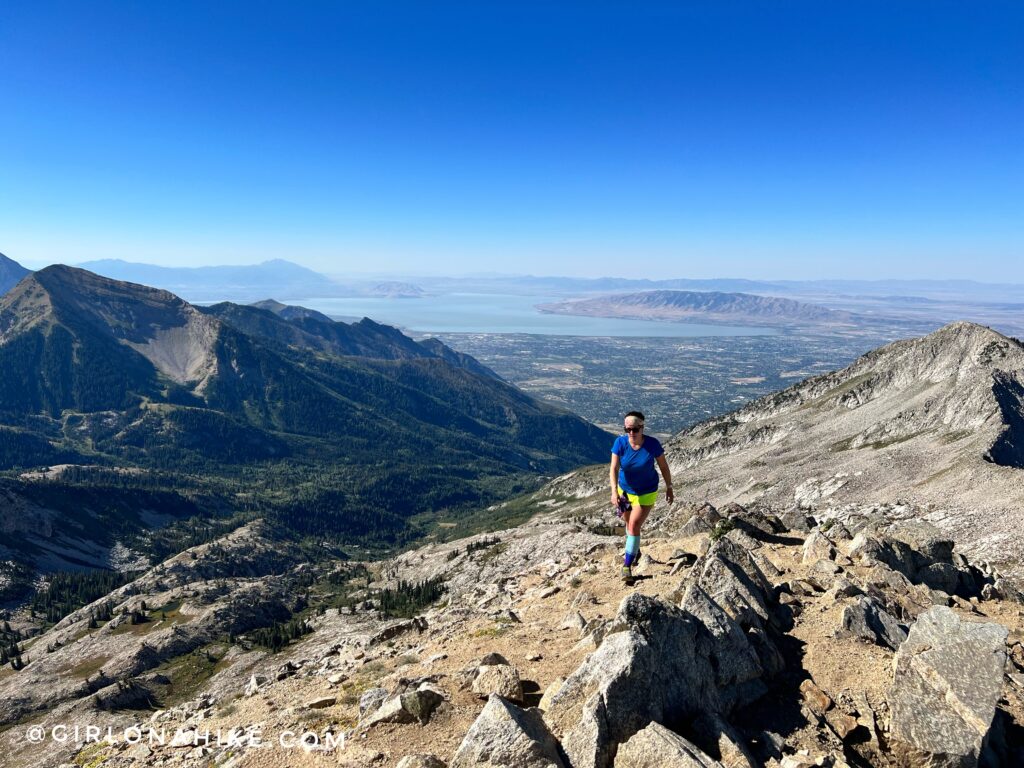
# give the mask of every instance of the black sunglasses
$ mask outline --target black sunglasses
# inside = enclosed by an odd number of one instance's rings
[[[639,432],[643,430],[643,425],[636,427],[625,427],[624,430],[625,432],[630,433],[635,432]]]

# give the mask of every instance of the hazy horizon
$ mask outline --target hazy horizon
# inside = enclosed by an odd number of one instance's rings
[[[253,267],[273,261],[284,261],[311,270],[333,280],[377,280],[452,279],[509,279],[648,280],[654,282],[668,280],[690,280],[713,281],[745,280],[756,282],[826,282],[881,283],[892,282],[927,283],[960,282],[1003,286],[1024,285],[1024,277],[1020,283],[1011,283],[1005,280],[991,281],[968,277],[920,277],[879,277],[863,278],[844,276],[810,276],[804,277],[754,276],[742,274],[711,274],[707,277],[698,277],[687,274],[672,274],[661,277],[639,274],[577,274],[498,271],[460,272],[449,271],[413,272],[368,270],[364,271],[333,271],[316,269],[313,265],[289,258],[275,257],[258,261],[211,263],[198,265],[126,259],[110,259],[133,265],[174,269],[193,269],[227,267]],[[90,263],[106,259],[64,261],[20,259],[1,249],[1,254],[34,271],[59,264],[86,269]]]

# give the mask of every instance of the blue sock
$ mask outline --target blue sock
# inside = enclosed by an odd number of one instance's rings
[[[627,535],[626,540],[624,562],[624,566],[631,566],[637,553],[639,550],[640,540],[640,536]]]

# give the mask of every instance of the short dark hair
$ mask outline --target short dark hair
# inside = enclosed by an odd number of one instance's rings
[[[643,413],[638,411],[631,411],[625,415],[624,420],[632,417],[637,419],[642,422],[645,422],[645,418]]]

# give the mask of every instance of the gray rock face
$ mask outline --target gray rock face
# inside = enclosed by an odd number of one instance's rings
[[[723,519],[713,505],[706,503],[695,510],[689,519],[681,528],[678,535],[684,538],[701,534],[710,533],[718,522]]]
[[[547,711],[553,698],[561,688],[565,681],[565,677],[557,677],[546,689],[537,707],[543,711]]]
[[[680,606],[701,621],[715,639],[711,652],[714,663],[715,681],[724,699],[730,699],[729,704],[740,705],[754,701],[765,693],[765,686],[761,679],[764,671],[756,650],[738,623],[734,620],[697,585],[693,584],[687,590]]]
[[[894,660],[894,678],[888,696],[891,714],[890,745],[902,765],[912,768],[968,767],[978,765],[1000,693],[1006,656],[1007,629],[999,624],[962,622],[950,608],[937,606],[920,615]]]
[[[819,531],[813,531],[807,538],[804,543],[803,548],[802,561],[805,563],[811,563],[820,559],[835,560],[837,556],[837,552],[831,540]]]
[[[387,699],[389,694],[387,690],[381,687],[367,689],[361,696],[359,702],[359,717],[361,722],[366,719],[376,711]]]
[[[756,540],[776,535],[785,531],[786,527],[777,516],[762,509],[754,508],[749,509],[737,504],[728,504],[722,511],[737,528],[746,532]]]
[[[798,507],[794,506],[789,508],[781,515],[780,519],[782,523],[789,531],[809,532],[815,524],[813,518],[809,517],[806,512]]]
[[[614,623],[629,628],[608,636],[598,650],[591,654],[554,696],[544,717],[560,741],[573,768],[607,768],[612,765],[617,747],[653,721],[668,724],[681,723],[699,712],[719,712],[724,707],[717,688],[712,658],[714,638],[699,620],[687,612],[656,599],[634,593],[624,599]]]
[[[897,651],[906,638],[907,633],[879,602],[869,596],[862,596],[854,605],[846,606],[843,612],[841,634],[845,636],[853,636]]]
[[[963,559],[954,556],[952,542],[931,525],[922,521],[904,520],[893,525],[890,530],[892,538],[861,531],[853,541],[849,555],[866,563],[878,562],[901,574],[914,584],[923,584],[932,589],[939,590],[951,595],[956,594],[966,597],[978,595],[986,582],[992,581],[977,569],[969,565],[959,566],[956,561]]]
[[[831,588],[836,580],[837,575],[843,570],[833,561],[822,557],[815,562],[808,571],[807,580],[816,588],[825,591]]]
[[[958,571],[953,565],[943,562],[937,562],[922,568],[917,575],[920,582],[933,589],[939,590],[948,594],[957,594],[960,583],[960,577]]]
[[[749,552],[729,538],[722,538],[715,542],[708,551],[693,567],[694,580],[715,602],[726,610],[745,630],[751,627],[762,628],[770,622],[773,588]]]
[[[465,736],[450,764],[450,768],[477,768],[481,766],[501,766],[511,768],[566,768],[560,754],[558,744],[546,726],[537,709],[522,710],[496,696],[492,696]]]
[[[721,768],[721,763],[710,758],[694,745],[683,737],[654,722],[630,738],[618,751],[614,764],[615,768],[663,768],[668,765],[677,768]]]
[[[853,540],[849,552],[851,558],[868,562],[875,561],[880,562],[912,579],[918,569],[918,564],[910,547],[902,542],[896,542],[862,530]]]
[[[951,563],[954,545],[952,540],[941,532],[937,527],[925,521],[912,519],[899,521],[891,526],[887,533],[889,537],[905,544],[921,556],[925,562],[918,566],[934,562],[942,562]]]
[[[384,701],[374,710],[368,713],[365,719],[361,720],[360,725],[368,728],[378,723],[386,722],[403,724],[417,722],[423,723],[427,722],[434,710],[444,699],[440,693],[430,688],[422,688],[417,690],[390,697]]]

